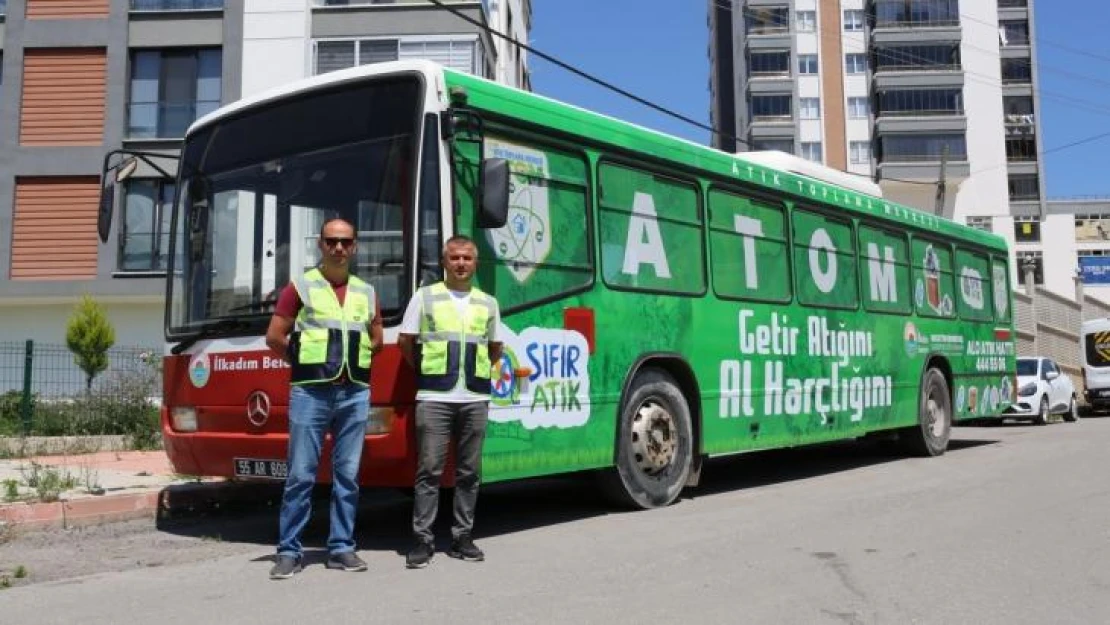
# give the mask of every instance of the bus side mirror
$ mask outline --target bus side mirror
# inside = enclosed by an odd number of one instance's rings
[[[100,241],[105,244],[108,241],[113,215],[115,196],[115,185],[113,180],[109,179],[102,184],[100,195],[97,218],[97,231]]]
[[[497,158],[486,158],[481,163],[481,201],[478,214],[477,227],[487,229],[495,229],[503,227],[507,221],[508,212],[510,169],[507,159]]]

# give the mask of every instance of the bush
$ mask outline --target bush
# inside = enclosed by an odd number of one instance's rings
[[[0,436],[17,435],[23,432],[22,410],[22,392],[17,390],[10,390],[0,395]],[[31,403],[32,415],[37,402],[37,398],[32,394]]]
[[[151,399],[160,393],[160,379],[156,368],[150,367],[138,371],[120,372],[111,377],[97,389],[77,397],[48,400],[39,398],[34,404],[31,434],[39,436],[126,435],[130,437],[132,446],[141,449],[157,448],[160,444],[160,407]],[[17,401],[13,432],[21,432]],[[0,434],[4,432],[7,416],[0,420]]]

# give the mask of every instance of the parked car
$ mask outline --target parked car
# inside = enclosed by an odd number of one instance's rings
[[[1044,357],[1019,357],[1017,361],[1017,400],[1001,417],[1012,419],[1028,419],[1040,425],[1047,424],[1051,414],[1062,414],[1065,421],[1075,422],[1079,419],[1076,389],[1070,377],[1061,371],[1055,360]]]

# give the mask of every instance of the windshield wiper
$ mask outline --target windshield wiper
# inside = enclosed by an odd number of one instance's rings
[[[170,350],[173,355],[177,355],[184,351],[202,339],[224,334],[230,332],[247,328],[250,325],[242,319],[232,318],[225,318],[220,320],[208,323],[201,326],[198,330],[184,338]]]
[[[278,300],[277,297],[273,297],[230,308],[227,312],[235,312],[247,310],[265,312],[272,307],[275,306]]]

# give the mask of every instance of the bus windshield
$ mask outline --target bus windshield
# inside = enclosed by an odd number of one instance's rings
[[[258,330],[272,312],[279,292],[293,278],[318,263],[317,237],[325,219],[342,216],[357,227],[358,247],[352,272],[377,287],[383,317],[397,316],[408,294],[409,256],[405,242],[409,240],[420,113],[420,86],[416,78],[372,82],[257,107],[206,126],[187,138],[183,152],[181,188],[174,214],[166,335],[182,337],[219,328],[229,331],[250,328]]]

